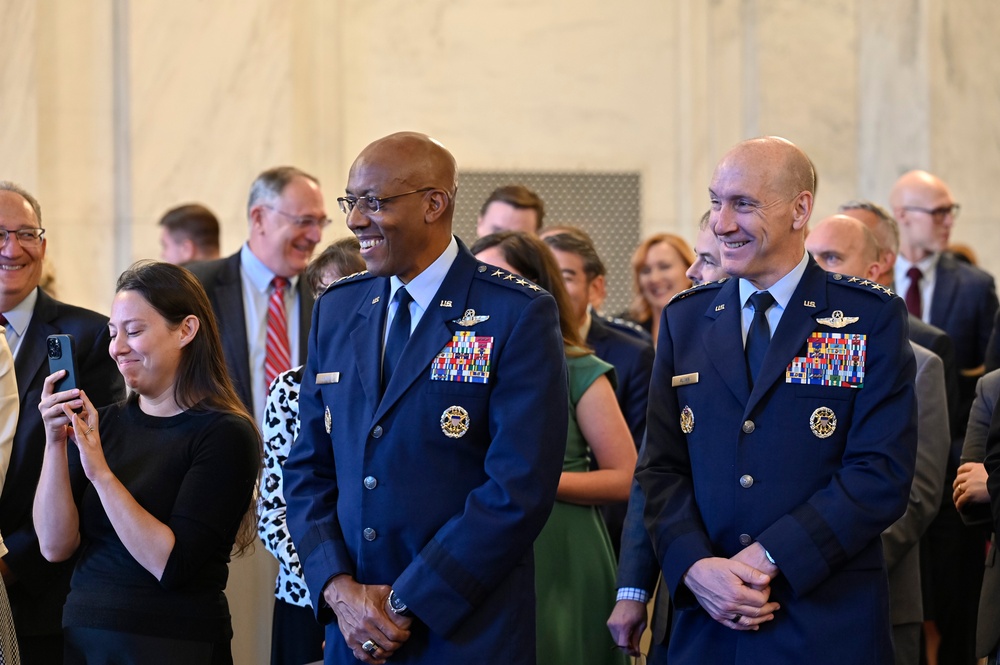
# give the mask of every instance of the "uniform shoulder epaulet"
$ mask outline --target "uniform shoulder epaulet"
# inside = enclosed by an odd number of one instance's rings
[[[730,279],[728,276],[718,280],[706,282],[696,285],[678,293],[673,296],[668,304],[687,298],[698,293],[712,291],[719,288]]]
[[[477,268],[475,275],[477,278],[500,284],[512,289],[523,292],[529,295],[535,295],[547,292],[543,288],[517,274],[486,264],[480,264]]]
[[[650,334],[644,328],[634,321],[620,317],[601,315],[602,320],[608,324],[627,333],[643,339],[651,339]]]
[[[340,277],[329,284],[323,291],[324,294],[329,290],[335,287],[341,286],[348,283],[353,283],[365,279],[369,279],[375,277],[368,270],[364,270],[348,275]]]
[[[828,273],[828,282],[855,288],[875,294],[881,297],[882,301],[887,301],[897,295],[889,288],[871,280],[855,276],[850,276],[837,273]]]

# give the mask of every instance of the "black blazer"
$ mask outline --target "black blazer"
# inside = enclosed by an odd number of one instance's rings
[[[40,552],[32,521],[32,505],[42,463],[45,439],[42,421],[38,406],[44,380],[49,374],[45,339],[51,334],[66,333],[74,336],[81,387],[95,406],[101,407],[124,397],[124,382],[108,352],[109,337],[106,317],[92,311],[58,302],[40,290],[33,314],[15,361],[15,369],[20,407],[9,470],[0,500],[0,532],[9,551],[3,560],[16,576],[16,582],[8,588],[17,633],[28,636],[60,634],[62,609],[68,590],[73,561],[54,564],[46,562]]]
[[[240,251],[228,257],[211,261],[192,263],[186,266],[200,280],[206,291],[217,318],[223,349],[230,377],[238,394],[249,412],[253,414],[252,376],[249,365],[249,353],[240,267]],[[305,280],[300,278],[297,285],[300,307],[299,332],[299,361],[305,363],[314,297]]]

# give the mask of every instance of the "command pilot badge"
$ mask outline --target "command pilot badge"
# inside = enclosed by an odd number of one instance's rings
[[[816,437],[823,439],[827,438],[835,432],[837,423],[836,415],[829,407],[820,407],[813,412],[810,418],[810,428]]]
[[[459,325],[467,327],[483,322],[489,319],[489,315],[476,315],[475,309],[467,309],[461,318],[453,320],[453,322]]]
[[[324,414],[324,422],[326,431],[328,434],[331,433],[332,425],[332,419],[330,411],[328,406],[326,406]]]
[[[854,316],[850,317],[844,316],[843,310],[835,310],[830,318],[820,318],[816,319],[819,324],[839,329],[857,322],[860,317]]]
[[[450,438],[459,438],[465,435],[469,428],[470,424],[469,413],[463,408],[456,405],[448,408],[444,411],[440,419],[441,428],[444,434]]]
[[[689,406],[685,405],[680,415],[680,421],[681,429],[684,434],[689,434],[693,431],[694,423],[694,417],[692,409]]]

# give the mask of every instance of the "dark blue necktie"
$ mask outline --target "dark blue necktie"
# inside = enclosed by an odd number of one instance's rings
[[[410,336],[411,320],[409,305],[413,299],[403,286],[394,294],[398,304],[386,341],[383,360],[382,383],[383,391],[388,384],[395,369],[398,365],[404,348]]]
[[[745,349],[748,372],[751,390],[758,375],[771,338],[770,328],[766,315],[767,310],[775,303],[774,297],[767,291],[755,293],[749,297],[754,309],[754,315],[748,331]]]

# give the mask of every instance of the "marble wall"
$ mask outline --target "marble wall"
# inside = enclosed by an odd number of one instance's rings
[[[1000,89],[990,71],[1000,66],[999,45],[988,31],[1000,21],[1000,5],[990,0],[883,0],[670,0],[494,0],[213,0],[5,0],[0,7],[0,178],[16,180],[37,193],[44,207],[49,257],[57,268],[60,298],[108,312],[115,276],[133,260],[158,255],[156,219],[167,208],[183,201],[202,201],[217,211],[224,224],[223,251],[234,251],[246,235],[245,199],[252,176],[267,166],[290,162],[316,174],[323,183],[331,216],[353,157],[367,142],[391,131],[413,128],[433,134],[451,147],[463,168],[481,170],[637,171],[643,176],[642,211],[645,231],[672,230],[693,238],[696,219],[707,206],[706,189],[714,162],[730,145],[745,137],[773,132],[797,142],[813,157],[821,178],[815,218],[828,214],[844,199],[862,196],[885,202],[892,180],[911,167],[929,168],[949,181],[964,209],[953,236],[975,246],[986,269],[1000,273],[1000,233],[994,231],[991,193],[1000,176]],[[346,232],[340,226],[326,231],[330,239]]]

